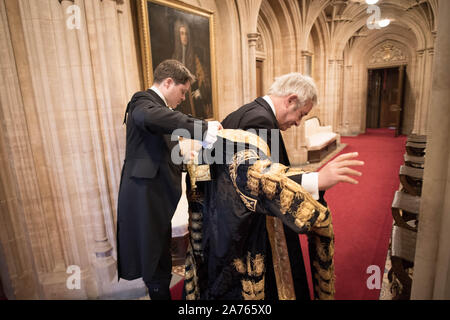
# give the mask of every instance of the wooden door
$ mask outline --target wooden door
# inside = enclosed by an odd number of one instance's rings
[[[383,82],[381,90],[381,99],[380,122],[380,127],[384,128],[391,127],[396,128],[396,132],[400,131],[401,118],[402,112],[403,84],[405,67],[401,65],[401,67],[385,69],[383,71]]]
[[[369,70],[368,97],[367,104],[366,128],[387,128],[391,127],[396,129],[396,135],[400,132],[401,128],[402,110],[405,73],[405,66],[400,66],[400,67],[381,69],[375,69]]]

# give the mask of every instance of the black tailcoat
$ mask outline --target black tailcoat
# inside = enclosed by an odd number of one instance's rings
[[[202,136],[207,127],[206,122],[195,119],[180,112],[174,111],[165,106],[164,101],[151,89],[136,93],[128,104],[126,115],[126,154],[121,178],[118,201],[117,235],[118,277],[127,280],[131,280],[142,277],[144,281],[150,281],[154,275],[160,256],[169,252],[171,235],[171,220],[181,195],[181,167],[173,163],[171,159],[172,146],[177,143],[171,141],[171,134],[175,129],[184,128],[194,138],[194,120],[201,128]]]

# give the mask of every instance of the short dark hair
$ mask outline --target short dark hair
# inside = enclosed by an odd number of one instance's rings
[[[167,59],[169,60],[165,60],[158,65],[154,72],[154,83],[160,84],[164,80],[168,78],[172,78],[176,84],[185,84],[188,80],[191,84],[195,81],[195,77],[181,62],[171,59]]]

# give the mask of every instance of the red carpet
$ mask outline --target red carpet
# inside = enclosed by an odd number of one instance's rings
[[[173,300],[181,300],[182,298],[182,294],[183,290],[184,280],[181,280],[170,289],[171,291],[171,295]]]
[[[406,136],[394,137],[394,131],[387,129],[368,129],[367,133],[354,137],[342,137],[341,141],[348,146],[340,153],[359,152],[358,159],[365,162],[365,166],[356,169],[362,172],[363,176],[358,178],[359,185],[340,184],[326,192],[325,198],[332,212],[335,235],[335,252],[336,300],[379,300],[380,289],[369,290],[367,286],[367,280],[373,273],[367,274],[367,268],[372,265],[378,266],[380,270],[380,281],[382,281],[391,232],[393,219],[390,210],[394,194],[399,186],[398,172],[400,167],[404,162],[403,157],[405,150]],[[181,299],[182,285],[183,281],[181,281],[172,288],[172,299]],[[305,261],[309,261],[308,254],[305,248],[305,237],[301,235],[301,240]]]
[[[343,300],[379,300],[380,289],[370,290],[367,286],[367,280],[374,272],[367,273],[367,268],[372,265],[379,267],[381,280],[382,281],[391,232],[393,219],[391,213],[391,206],[394,195],[399,186],[398,170],[404,161],[403,156],[405,150],[406,136],[394,137],[394,131],[387,129],[368,129],[367,133],[356,137],[342,137],[342,142],[348,146],[340,153],[359,152],[358,159],[365,162],[364,166],[356,169],[362,172],[364,176],[357,178],[359,185],[340,184],[326,192],[325,198],[333,215],[333,222],[335,234],[335,253],[336,299]],[[302,248],[305,242],[302,238]]]

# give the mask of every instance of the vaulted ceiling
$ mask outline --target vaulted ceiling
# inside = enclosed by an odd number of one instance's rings
[[[406,41],[410,42],[412,40],[417,49],[424,49],[432,45],[436,31],[436,17],[438,6],[438,0],[381,0],[376,4],[379,9],[381,19],[390,18],[391,24],[387,27],[379,30],[368,28],[367,21],[374,12],[368,12],[368,6],[364,0],[262,0],[258,26],[275,26],[280,39],[291,41],[295,38],[295,46],[302,50],[307,48],[310,34],[318,36],[315,42],[320,41],[322,47],[329,55],[338,57],[342,55],[345,48],[354,46],[355,42],[363,42],[370,34],[375,34],[379,37],[384,34],[391,32],[400,35],[404,35]],[[410,32],[413,36],[408,35]]]

